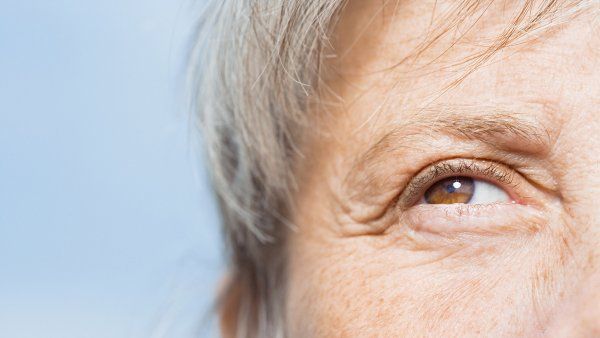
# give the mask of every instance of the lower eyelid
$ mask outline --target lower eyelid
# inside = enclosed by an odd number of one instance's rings
[[[531,234],[538,232],[544,223],[545,218],[541,211],[534,207],[512,203],[497,203],[484,205],[450,204],[442,206],[438,205],[418,205],[402,213],[400,220],[401,226],[408,226],[415,231],[441,234],[464,233],[487,235],[503,235],[512,233]]]

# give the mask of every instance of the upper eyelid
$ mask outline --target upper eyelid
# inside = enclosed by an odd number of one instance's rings
[[[516,171],[504,165],[487,160],[456,158],[443,160],[433,163],[422,169],[409,181],[399,196],[398,201],[402,206],[407,207],[413,204],[422,193],[430,186],[440,179],[456,175],[472,174],[500,182],[509,185],[514,185],[514,176]]]
[[[509,163],[517,167],[522,167],[524,162],[528,165],[547,160],[546,156],[550,150],[552,136],[556,131],[547,128],[545,123],[534,118],[536,114],[518,113],[505,107],[487,107],[478,106],[463,106],[435,107],[395,125],[356,157],[348,158],[348,168],[341,176],[341,184],[345,191],[362,192],[372,190],[370,186],[392,187],[385,192],[390,192],[395,197],[391,204],[396,205],[401,195],[397,192],[403,189],[418,170],[414,165],[423,164],[438,152],[434,150],[440,140],[450,137],[455,146],[454,156],[468,156],[472,154],[488,156],[503,163]],[[549,191],[555,192],[557,186],[549,175],[544,175],[541,185],[546,187],[546,182],[551,185]],[[413,159],[412,163],[399,166],[398,159]],[[528,180],[532,178],[527,175],[523,175]],[[535,111],[535,107],[525,109]],[[394,171],[388,168],[400,169]]]
[[[409,119],[401,124],[393,126],[393,128],[371,145],[369,149],[354,160],[348,175],[350,177],[357,172],[361,172],[391,154],[402,157],[405,150],[416,145],[429,146],[427,142],[440,136],[447,136],[462,140],[474,141],[490,146],[497,151],[515,154],[526,154],[532,156],[542,156],[549,151],[553,132],[537,121],[528,119],[528,115],[496,107],[488,107],[491,112],[480,114],[475,112],[486,109],[481,106],[470,107],[460,106],[451,106],[444,109],[438,108],[423,111],[426,115],[420,115],[416,118]],[[432,114],[428,119],[427,113]]]

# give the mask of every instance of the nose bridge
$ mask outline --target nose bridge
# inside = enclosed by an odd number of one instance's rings
[[[571,145],[560,154],[564,160],[561,178],[561,190],[563,194],[563,208],[571,223],[568,227],[573,231],[574,236],[572,244],[573,264],[566,270],[564,294],[560,295],[561,300],[555,309],[552,320],[546,331],[548,337],[600,337],[600,203],[598,198],[600,191],[600,121],[591,114],[574,119],[570,125],[566,126],[564,131],[568,136],[569,140],[563,144]]]
[[[595,110],[577,115],[562,127],[561,135],[565,137],[559,142],[564,146],[556,153],[561,158],[558,162],[559,172],[558,177],[562,198],[563,210],[569,218],[578,239],[576,244],[584,256],[598,257],[600,245],[600,203],[599,199],[600,193],[600,120],[599,115]],[[583,260],[582,256],[577,259]]]
[[[579,197],[578,206],[573,209],[577,214],[573,215],[577,223],[576,228],[580,231],[577,251],[580,253],[576,256],[578,272],[577,273],[581,278],[577,285],[573,287],[573,297],[567,303],[568,312],[564,314],[566,319],[564,328],[568,330],[564,336],[573,337],[600,337],[600,202],[596,196],[600,196],[600,153],[598,146],[600,142],[600,125],[597,120],[590,124],[591,132],[588,140],[589,148],[583,150],[586,154],[580,158],[585,163],[579,174],[583,184]]]

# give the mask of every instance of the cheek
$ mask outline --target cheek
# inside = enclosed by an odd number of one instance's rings
[[[314,337],[397,336],[403,332],[421,332],[436,336],[459,336],[465,333],[482,332],[517,335],[536,333],[543,324],[546,308],[551,306],[549,295],[555,294],[552,268],[544,269],[548,256],[543,259],[537,255],[544,243],[542,236],[530,239],[526,245],[522,242],[510,244],[504,242],[473,245],[452,249],[414,251],[404,248],[394,239],[381,236],[367,236],[326,239],[299,231],[291,241],[287,306],[290,335],[294,337]]]
[[[291,337],[329,337],[336,336],[347,337],[354,336],[385,335],[386,330],[382,324],[394,321],[394,317],[401,318],[400,314],[388,311],[395,299],[404,298],[402,290],[385,285],[390,282],[380,262],[361,256],[366,253],[352,246],[346,246],[341,243],[330,242],[323,246],[298,239],[294,244],[291,257],[289,275],[288,319],[291,326]],[[397,312],[403,308],[396,308]]]

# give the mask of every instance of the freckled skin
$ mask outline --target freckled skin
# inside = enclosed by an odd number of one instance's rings
[[[338,73],[329,77],[330,87],[343,101],[323,118],[326,132],[306,143],[307,158],[300,176],[300,189],[294,221],[299,227],[289,234],[288,249],[289,258],[287,308],[288,332],[291,337],[513,337],[600,337],[600,67],[598,54],[600,43],[597,24],[588,16],[580,16],[532,41],[500,51],[483,67],[479,67],[457,86],[443,91],[456,73],[438,66],[446,60],[469,54],[473,45],[458,45],[436,62],[414,70],[416,63],[407,63],[385,72],[377,71],[395,63],[415,45],[414,37],[427,30],[431,14],[429,7],[408,1],[401,15],[370,21],[381,1],[350,2],[337,31],[336,50],[345,51],[335,63]],[[506,231],[531,220],[517,211],[509,218],[499,215],[490,216],[500,225],[493,235],[472,234],[440,236],[407,231],[401,215],[393,216],[388,229],[374,234],[364,231],[345,232],[342,228],[367,229],[370,224],[354,224],[338,204],[351,194],[339,188],[355,157],[394,121],[406,119],[433,98],[441,106],[463,105],[478,106],[509,105],[548,127],[549,143],[521,167],[523,179],[540,180],[541,184],[531,184],[531,200],[539,204],[540,216],[527,231]],[[450,156],[493,157],[493,153],[476,145],[469,147],[444,138],[392,166],[381,168],[392,177],[396,171],[416,174],[408,167],[411,163]],[[366,199],[363,208],[379,202],[386,208],[393,194],[372,186],[369,194],[386,197]],[[423,53],[423,60],[431,59],[447,46],[441,45]],[[494,32],[494,25],[485,25],[468,37]],[[369,22],[376,22],[362,29]]]

